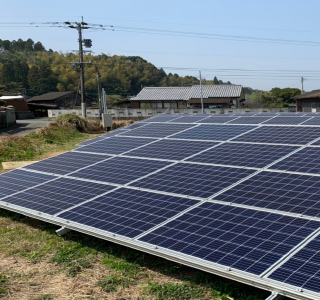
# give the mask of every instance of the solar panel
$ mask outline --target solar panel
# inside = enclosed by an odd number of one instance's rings
[[[246,169],[222,167],[184,163],[178,163],[156,173],[134,182],[130,185],[147,189],[172,193],[190,196],[193,196],[205,198],[209,197],[234,183],[238,180],[242,179],[254,172],[253,170]]]
[[[108,186],[108,185],[82,181],[65,178],[61,178],[29,189],[8,197],[4,201],[11,204],[17,205],[43,213],[52,215],[72,207],[91,198],[104,193],[115,188],[112,186]]]
[[[187,161],[227,165],[241,166],[258,168],[262,168],[266,166],[276,160],[284,156],[297,149],[299,147],[289,146],[257,144],[229,143],[225,143],[220,145],[209,150],[203,152],[191,158],[187,159]]]
[[[144,120],[140,123],[145,123],[162,122],[167,122],[171,120],[179,118],[182,115],[176,114],[173,115],[169,114],[161,114]]]
[[[314,114],[292,114],[247,113],[227,115],[160,115],[122,128],[82,144],[80,148],[27,166],[17,170],[0,175],[0,207],[125,245],[175,261],[283,294],[299,300],[319,300],[320,261],[318,257],[320,241],[320,184],[319,175],[320,127]]]
[[[320,128],[316,127],[303,127],[273,126],[264,126],[234,139],[234,141],[254,143],[263,143],[286,144],[292,144],[303,145],[308,143],[320,137]]]
[[[311,117],[313,118],[309,118],[309,120],[308,120],[301,125],[318,125],[319,127],[320,123],[320,117]]]
[[[35,186],[44,182],[46,182],[55,178],[54,176],[46,175],[30,172],[25,171],[21,169],[17,169],[6,173],[0,176],[0,199],[4,197],[26,189]]]
[[[145,145],[154,141],[153,139],[145,138],[135,138],[116,136],[110,138],[99,141],[93,144],[88,145],[77,149],[76,151],[80,151],[96,153],[105,154],[120,154],[141,146]]]
[[[198,122],[198,123],[211,124],[217,124],[221,123],[221,124],[229,122],[237,117],[233,116],[210,116],[210,117],[203,119],[199,121]]]
[[[200,122],[205,119],[208,118],[208,115],[184,115],[184,116],[174,119],[170,120],[169,123],[173,122],[178,123],[193,123],[198,121]]]
[[[320,271],[319,267],[320,259],[320,239],[319,235],[312,240],[272,273],[268,277],[268,278],[292,285],[297,288],[299,288],[313,291],[320,294]]]
[[[320,182],[318,177],[286,173],[277,173],[264,171],[248,179],[217,196],[213,199],[230,203],[234,203],[257,207],[272,209],[274,210],[299,214],[310,216],[320,216],[320,204],[319,200],[320,196]]]
[[[141,159],[133,158],[119,157],[115,157],[102,162],[97,164],[93,166],[82,169],[72,174],[73,177],[111,183],[118,184],[125,184],[169,165],[170,163],[163,161]]]
[[[203,125],[201,126],[194,127],[181,133],[176,134],[171,136],[172,138],[196,140],[210,140],[223,141],[228,140],[255,128],[254,126],[220,125]]]
[[[275,124],[279,125],[283,124],[286,125],[292,124],[293,125],[297,125],[310,119],[309,117],[300,117],[282,116],[277,116],[275,117],[270,119],[264,122],[264,124]]]
[[[138,149],[127,152],[126,155],[130,156],[145,157],[162,159],[175,160],[180,160],[184,159],[189,156],[196,154],[204,150],[217,145],[217,143],[211,142],[191,141],[179,140],[175,140],[163,139],[165,140],[160,140],[156,142],[145,146]]]
[[[320,223],[313,221],[305,220],[263,212],[236,207],[227,206],[211,203],[204,203],[199,206],[187,212],[181,216],[140,238],[142,241],[150,243],[158,247],[162,247],[211,262],[219,264],[258,275],[265,271],[300,242],[304,240],[305,236],[312,233],[319,227]]]
[[[182,198],[129,189],[121,188],[70,210],[59,215],[59,217],[78,223],[132,238],[153,227],[180,213],[191,206],[199,202],[195,200]]]
[[[252,116],[250,117],[239,117],[227,123],[230,124],[258,124],[263,123],[270,119],[271,118],[266,117],[262,117]]]
[[[107,157],[103,155],[90,154],[86,154],[80,153],[73,151],[68,152],[34,163],[29,165],[25,167],[26,169],[38,171],[55,174],[64,175],[95,163],[107,159]]]
[[[129,132],[124,132],[126,133],[121,134],[121,136],[127,136],[146,137],[150,137],[159,138],[166,137],[179,132],[193,127],[195,125],[189,124],[164,124],[166,123],[155,124],[151,123],[146,126],[134,129]]]
[[[320,164],[319,160],[320,154],[320,147],[307,147],[295,153],[273,165],[271,168],[274,169],[288,171],[304,173],[309,173],[320,174]]]

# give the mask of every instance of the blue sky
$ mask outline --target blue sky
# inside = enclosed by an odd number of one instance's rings
[[[140,56],[165,71],[185,75],[199,76],[200,69],[203,78],[210,79],[216,76],[220,79],[256,89],[269,90],[274,87],[301,88],[301,77],[304,77],[304,90],[320,89],[320,19],[318,15],[320,10],[320,1],[314,0],[299,1],[295,0],[204,0],[200,2],[187,0],[170,0],[155,1],[138,0],[134,1],[124,0],[113,1],[105,0],[88,1],[60,0],[47,2],[38,0],[17,1],[0,0],[1,7],[0,36],[2,40],[32,39],[36,42],[41,41],[46,48],[56,51],[66,52],[78,49],[77,30],[49,26],[45,22],[80,22],[82,15],[88,24],[114,25],[113,30],[85,30],[82,37],[92,39],[92,48],[93,54]],[[39,27],[27,25],[35,21]]]

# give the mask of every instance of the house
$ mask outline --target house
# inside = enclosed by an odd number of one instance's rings
[[[4,100],[6,102],[6,106],[11,106],[15,108],[15,111],[20,112],[28,112],[28,106],[24,96],[20,95],[16,95],[18,96],[2,96],[1,95],[0,100]]]
[[[73,92],[69,91],[63,92],[51,92],[38,96],[33,97],[28,99],[27,102],[30,111],[34,112],[35,116],[47,116],[47,110],[50,109],[69,108],[73,108],[81,105],[81,97],[77,94]],[[87,105],[91,105],[91,100],[86,97],[86,101]]]
[[[294,100],[296,100],[296,104],[297,112],[319,112],[320,110],[320,90],[313,90],[313,91],[305,93],[304,94],[293,97]]]
[[[142,89],[138,95],[130,99],[130,104],[131,108],[151,108],[155,109],[160,108],[201,108],[201,97],[203,100],[204,108],[209,108],[220,107],[222,108],[239,107],[241,102],[245,100],[244,92],[242,86],[238,85],[196,85],[189,87],[146,87]]]

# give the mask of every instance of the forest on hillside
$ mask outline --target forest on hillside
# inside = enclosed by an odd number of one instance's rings
[[[0,40],[0,85],[8,91],[25,93],[29,95],[36,95],[51,91],[78,91],[80,82],[80,72],[79,67],[72,66],[79,61],[79,56],[75,53],[69,53],[65,54],[51,50],[46,50],[40,41],[35,43],[31,38],[26,41],[20,39],[16,41]],[[105,54],[96,55],[88,54],[84,56],[84,62],[92,62],[86,65],[85,70],[85,75],[86,93],[96,95],[97,93],[97,79],[99,75],[100,86],[104,88],[108,94],[123,95],[121,96],[135,95],[145,86],[189,86],[200,83],[197,77],[191,76],[186,76],[182,77],[177,74],[167,73],[162,69],[157,68],[151,63],[138,56],[109,56]],[[203,80],[202,84],[224,84],[224,82],[215,77],[212,81]],[[225,84],[232,84],[228,82]]]
[[[78,53],[66,53],[56,52],[51,49],[47,50],[41,42],[35,42],[30,38],[24,42],[21,38],[16,41],[0,40],[0,96],[2,91],[25,94],[32,96],[54,91],[73,91],[78,92],[80,88],[80,68],[75,65],[79,60]],[[94,99],[98,96],[98,78],[99,76],[100,87],[105,89],[107,95],[116,95],[117,101],[129,96],[137,95],[143,87],[190,86],[200,84],[198,77],[192,76],[181,76],[177,74],[167,73],[161,68],[157,68],[153,64],[138,56],[121,56],[115,55],[111,56],[104,54],[94,55],[87,53],[84,57],[84,62],[91,62],[85,66],[85,81],[86,93]],[[300,89],[288,88],[283,89],[274,88],[270,91],[255,90],[249,87],[243,87],[247,99],[267,107],[283,107],[293,102],[292,97],[301,93]],[[233,84],[229,81],[224,82],[215,76],[212,80],[203,79],[201,84]]]

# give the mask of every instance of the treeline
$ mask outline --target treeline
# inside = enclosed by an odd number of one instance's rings
[[[31,38],[25,41],[20,39],[16,41],[0,40],[0,83],[7,91],[18,92],[24,92],[30,95],[37,95],[52,91],[78,91],[80,84],[80,72],[79,67],[73,67],[74,63],[79,61],[78,54],[70,53],[65,54],[51,50],[46,50],[40,41],[35,43]],[[91,62],[91,64],[86,64],[85,71],[85,81],[87,94],[92,94],[93,96],[97,94],[97,81],[99,76],[100,85],[108,94],[126,96],[131,95],[135,95],[145,86],[189,86],[199,84],[199,79],[193,76],[180,76],[177,74],[167,73],[162,69],[157,68],[152,64],[138,56],[109,56],[105,54],[96,55],[88,54],[84,56],[84,62]],[[216,77],[211,80],[203,80],[203,84],[223,84],[223,81],[219,80]]]

